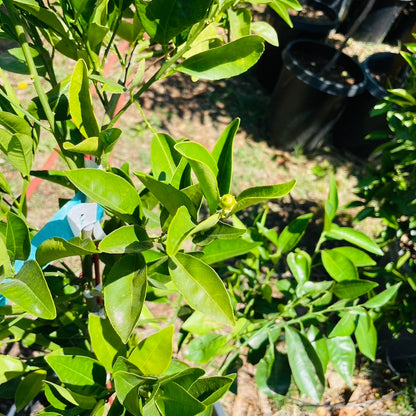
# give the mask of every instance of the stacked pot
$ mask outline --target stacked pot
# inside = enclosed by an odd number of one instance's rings
[[[273,86],[268,121],[268,135],[272,144],[282,149],[291,150],[300,145],[305,151],[312,151],[324,144],[334,142],[339,146],[352,151],[359,149],[370,129],[381,126],[370,123],[354,132],[348,133],[351,126],[358,126],[357,115],[367,120],[374,104],[386,95],[386,90],[381,86],[381,90],[374,87],[374,77],[370,76],[371,71],[364,68],[370,65],[369,61],[361,65],[354,59],[326,44],[325,40],[331,30],[336,30],[340,18],[345,19],[346,11],[352,0],[316,0],[308,2],[308,7],[315,7],[324,14],[330,9],[333,17],[332,26],[329,26],[329,20],[320,19],[311,31],[312,21],[300,23],[301,17],[293,18],[294,29],[282,29],[275,25],[282,46],[282,39],[284,44],[283,51],[278,58],[274,57],[275,79],[270,81],[268,87]],[[367,146],[366,150],[362,152],[365,157],[372,147]],[[359,106],[361,98],[366,102]],[[307,33],[304,29],[307,25],[309,28]],[[263,63],[270,57],[265,56]],[[342,144],[350,144],[349,148]]]

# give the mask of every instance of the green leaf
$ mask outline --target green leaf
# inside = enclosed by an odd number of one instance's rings
[[[252,18],[251,13],[248,9],[244,8],[239,8],[234,10],[230,7],[227,11],[231,34],[234,39],[237,39],[246,36],[250,35],[250,26]]]
[[[236,118],[227,126],[216,143],[211,154],[218,168],[217,181],[220,195],[229,194],[232,180],[233,154],[233,143],[240,124],[240,119]]]
[[[354,334],[360,351],[364,355],[371,360],[374,361],[376,357],[377,341],[377,332],[373,322],[371,318],[367,313],[363,315],[359,315],[357,325]]]
[[[134,348],[129,357],[128,360],[138,367],[144,376],[153,375],[159,375],[165,373],[169,367],[172,359],[174,326],[169,326],[165,328],[141,341],[136,348]]]
[[[244,234],[248,229],[234,227],[226,223],[219,221],[212,228],[200,233],[193,238],[194,243],[200,246],[208,245],[209,244],[217,239],[228,240],[233,240],[237,243],[236,239]],[[209,218],[211,218],[215,216],[219,217],[218,213]],[[192,232],[192,234],[196,234],[195,228]]]
[[[24,407],[30,403],[39,394],[43,387],[42,383],[46,376],[47,372],[44,370],[37,370],[24,377],[17,387],[15,394],[15,399],[16,411],[18,412],[24,409]]]
[[[169,264],[169,272],[178,290],[182,294],[189,305],[193,308],[224,324],[233,326],[235,322],[230,299],[223,283],[214,270],[203,261],[190,255],[181,253],[177,253],[176,257],[172,258]]]
[[[237,203],[236,207],[232,211],[233,214],[244,209],[250,206],[255,205],[268,200],[281,198],[289,193],[293,188],[295,186],[296,180],[292,180],[292,181],[277,185],[259,186],[248,188],[238,195],[237,199]]]
[[[23,176],[27,178],[29,177],[34,158],[33,151],[33,146],[34,142],[32,137],[24,134],[17,133],[12,135],[9,141],[8,140],[7,148],[0,145],[0,149],[4,151],[10,161],[13,165]]]
[[[0,293],[8,299],[15,303],[27,312],[43,319],[55,319],[56,315],[56,309],[53,301],[52,296],[42,271],[38,263],[32,260],[25,263],[14,279],[0,285]]]
[[[16,0],[15,5],[24,10],[28,12],[34,17],[39,20],[48,27],[49,27],[59,34],[64,36],[68,36],[68,31],[63,25],[63,24],[59,18],[57,13],[45,7],[41,7],[36,1],[32,0]]]
[[[297,252],[292,252],[288,254],[287,258],[287,262],[290,270],[297,281],[298,285],[302,285],[309,280],[311,271],[312,259],[307,252],[300,250],[295,251]]]
[[[3,174],[0,171],[0,192],[2,192],[6,193],[10,195],[12,191],[11,190],[10,186]]]
[[[353,388],[353,383],[352,379],[355,366],[355,357],[356,355],[354,342],[352,340],[349,336],[337,336],[339,337],[334,337],[327,340],[327,343],[330,359],[335,369],[341,376],[350,388]]]
[[[325,206],[324,230],[326,231],[330,230],[332,222],[336,215],[338,210],[338,204],[339,204],[337,187],[334,175],[331,173],[330,189],[328,197]]]
[[[273,26],[272,27],[269,23],[262,21],[256,21],[251,23],[251,29],[252,33],[262,37],[265,41],[274,46],[278,47],[279,45],[278,35],[276,31]]]
[[[202,313],[198,311],[194,311],[190,317],[186,319],[181,328],[185,331],[189,332],[195,335],[203,335],[207,333],[215,331],[220,329],[222,325],[217,321],[211,319]]]
[[[162,385],[156,398],[156,404],[159,410],[163,415],[176,416],[193,416],[198,414],[205,410],[206,406],[196,399],[181,386],[173,382]]]
[[[368,308],[379,308],[383,306],[389,302],[396,294],[398,290],[402,283],[403,282],[400,282],[386,289],[380,293],[376,295],[363,304],[362,306]]]
[[[129,254],[124,256],[114,264],[107,275],[104,280],[104,291],[105,309],[109,319],[113,327],[120,337],[123,342],[127,342],[138,321],[143,305],[147,288],[147,277],[146,264],[141,254]]]
[[[0,238],[0,282],[1,282],[6,278],[10,278],[13,276],[11,263],[7,248],[2,238]]]
[[[346,246],[341,247],[336,247],[330,251],[334,253],[339,253],[350,259],[351,262],[357,267],[362,267],[373,266],[377,264],[368,254],[361,250],[354,247]]]
[[[195,225],[192,221],[189,213],[185,206],[181,206],[177,211],[171,222],[169,226],[166,242],[166,253],[170,256],[175,256],[178,251],[181,247],[183,242],[189,234],[191,230],[195,228]]]
[[[26,260],[29,255],[31,247],[29,231],[27,226],[24,220],[16,215],[9,211],[7,214],[6,243],[7,248],[11,254],[11,258],[15,260]]]
[[[344,240],[349,242],[363,249],[375,254],[379,255],[383,255],[383,252],[377,244],[367,236],[361,232],[347,227],[340,227],[333,223],[330,230],[325,235],[329,238],[337,240]]]
[[[134,225],[120,227],[105,237],[99,244],[98,249],[106,253],[118,254],[135,253],[147,250],[152,248],[153,244],[144,228]]]
[[[363,295],[379,285],[377,283],[366,280],[361,280],[355,279],[357,280],[344,280],[338,283],[334,287],[333,292],[338,298],[343,299],[354,299],[359,297]]]
[[[186,359],[194,362],[195,363],[205,363],[207,362],[216,356],[219,356],[225,354],[229,348],[229,346],[227,346],[228,338],[226,335],[222,335],[213,333],[208,333],[193,339],[189,343],[185,355]]]
[[[356,323],[357,315],[349,312],[346,312],[334,327],[329,335],[329,338],[338,337],[346,337],[352,335],[355,329],[356,325]]]
[[[340,282],[346,280],[353,280],[358,279],[358,271],[354,264],[350,259],[338,251],[329,250],[325,250],[321,252],[321,257],[323,265],[328,273],[335,281]]]
[[[53,170],[39,170],[41,171],[31,170],[31,175],[60,185],[68,188],[72,190],[76,191],[76,187],[70,182],[65,173],[65,172]]]
[[[6,355],[0,355],[0,385],[8,381],[20,376],[25,371],[23,362],[19,358]]]
[[[218,169],[217,165],[214,159],[206,149],[201,144],[193,142],[182,142],[175,145],[175,149],[184,157],[187,159],[199,182],[204,195],[208,203],[209,209],[211,214],[215,212],[218,207],[219,199],[220,198],[217,181]]]
[[[167,134],[160,133],[156,133],[153,137],[151,144],[151,164],[153,177],[158,180],[170,183],[179,164],[181,157],[174,147],[176,143],[174,139]]]
[[[298,244],[302,238],[306,230],[313,215],[312,213],[308,214],[305,214],[298,217],[287,226],[283,229],[278,238],[277,243],[277,252],[281,255],[289,252],[295,248]]]
[[[235,376],[214,376],[210,377],[200,378],[194,382],[188,391],[191,395],[206,405],[210,405],[215,403],[220,400],[229,389],[232,383],[234,382]]]
[[[73,406],[78,404],[69,390],[62,386],[51,382],[44,379],[44,390],[46,398],[50,404],[52,406],[56,409],[62,410],[66,410],[67,406],[72,404]],[[59,412],[58,415],[62,415]]]
[[[75,237],[68,241],[58,237],[54,237],[43,242],[38,248],[36,252],[36,260],[42,267],[54,260],[75,256],[81,256],[91,254],[99,253],[93,241],[89,239],[82,239],[79,237]]]
[[[137,222],[142,218],[141,207],[141,200],[136,190],[129,182],[117,175],[97,169],[79,169],[66,172],[68,179],[82,192],[94,201],[101,205],[105,209],[109,211],[127,222]]]
[[[24,119],[13,113],[4,111],[0,111],[0,125],[5,128],[7,132],[11,133],[9,137],[13,134],[20,134],[31,137],[32,130],[29,123]],[[4,149],[3,148],[5,142],[1,143],[0,141],[0,148]]]
[[[289,389],[291,382],[291,372],[287,356],[278,352],[273,344],[269,344],[265,354],[258,364],[255,377],[256,383],[260,391],[269,397],[279,398],[279,395],[286,395]]]
[[[77,63],[73,72],[69,89],[69,107],[73,122],[82,134],[84,138],[97,137],[99,136],[100,131],[96,117],[94,113],[88,78],[87,67],[84,61],[81,58]]]
[[[105,367],[108,372],[111,372],[114,362],[117,356],[124,356],[126,353],[126,347],[121,340],[117,333],[115,332],[108,319],[104,319],[94,314],[90,314],[88,320],[88,328],[90,336],[92,349],[99,362]]]
[[[98,137],[88,137],[88,138],[75,145],[70,142],[65,142],[62,147],[69,152],[80,153],[86,155],[90,155],[100,157],[102,153],[103,149],[102,143],[100,141]]]
[[[166,46],[170,40],[187,28],[204,19],[209,9],[212,0],[198,0],[197,2],[190,0],[177,0],[168,2],[165,0],[153,0],[150,2],[143,0],[136,0],[135,3],[137,12],[140,20],[145,30],[153,40]]]
[[[168,211],[171,216],[175,215],[177,210],[180,206],[185,206],[193,218],[197,217],[196,209],[189,197],[183,192],[173,187],[172,185],[161,182],[146,174],[136,171],[134,173],[140,180]]]
[[[249,69],[258,61],[264,50],[264,41],[260,36],[250,35],[241,38],[224,45],[194,55],[187,59],[181,64],[176,67],[178,71],[200,79],[211,80],[216,80],[233,77],[241,74]]]
[[[78,348],[62,348],[55,350],[45,357],[46,361],[61,381],[75,393],[94,396],[101,394],[106,388],[106,372],[104,367],[99,364],[96,360],[90,357],[86,351]]]
[[[211,243],[204,247],[203,251],[204,255],[200,258],[205,262],[209,264],[215,264],[228,259],[234,258],[249,252],[261,244],[258,242],[254,242],[248,241],[241,239],[235,240],[215,240]]]
[[[320,360],[324,374],[325,374],[329,361],[329,353],[328,351],[327,340],[319,329],[313,325],[311,325],[308,330],[306,334],[307,338],[311,343]]]
[[[132,372],[130,372],[131,368],[121,369],[119,367],[120,359],[118,359],[114,368],[113,374],[116,393],[118,399],[123,406],[132,414],[142,414],[140,410],[141,406],[141,401],[138,392],[139,386],[147,382],[146,378],[137,374],[138,371],[135,367]]]
[[[292,372],[294,380],[301,393],[307,395],[316,402],[320,402],[324,391],[325,381],[321,363],[317,354],[307,338],[294,328],[286,327],[285,331],[289,362]]]

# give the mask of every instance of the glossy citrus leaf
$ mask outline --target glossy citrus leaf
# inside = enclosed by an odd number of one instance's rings
[[[272,185],[260,186],[249,188],[245,190],[237,196],[237,205],[232,211],[233,214],[248,207],[266,201],[280,198],[288,194],[293,188],[295,186],[296,180],[292,180],[292,181],[285,183],[277,185]]]
[[[102,393],[106,388],[106,372],[104,367],[102,366],[84,350],[77,348],[63,348],[52,351],[49,355],[45,356],[46,361],[64,385],[71,386],[71,390],[75,393],[94,396]]]
[[[344,280],[338,283],[334,286],[333,293],[341,299],[354,299],[360,297],[374,288],[378,286],[378,284],[374,282],[366,280],[360,280],[357,279],[353,280]]]
[[[157,180],[151,176],[136,171],[134,173],[151,193],[159,200],[160,204],[166,208],[170,215],[175,215],[177,210],[180,206],[185,206],[193,218],[196,218],[196,209],[190,198],[182,191],[175,188],[171,184],[166,184]]]
[[[173,38],[187,28],[200,21],[205,17],[207,13],[212,0],[200,0],[196,1],[190,0],[177,0],[173,1],[161,0],[153,0],[150,2],[143,0],[136,0],[135,3],[137,12],[140,20],[145,30],[151,38],[163,45],[167,45]]]
[[[174,139],[167,134],[160,133],[156,133],[153,137],[151,144],[151,158],[152,174],[155,179],[166,182],[170,184],[182,156],[174,149],[176,143]]]
[[[358,279],[358,271],[356,267],[352,261],[347,257],[338,251],[329,250],[325,250],[321,252],[321,257],[323,265],[328,273],[335,281],[340,282],[346,280],[353,280]]]
[[[374,362],[375,359],[377,346],[377,332],[373,322],[371,318],[367,313],[363,315],[359,315],[357,324],[354,335],[355,335],[358,346],[361,353]]]
[[[181,206],[177,211],[170,224],[168,230],[166,242],[166,253],[170,256],[174,256],[181,247],[183,242],[191,231],[195,226],[188,211],[185,206]]]
[[[248,253],[249,252],[261,244],[258,242],[254,242],[248,241],[241,239],[235,240],[215,240],[208,245],[204,247],[203,252],[202,260],[209,264],[213,264]]]
[[[25,367],[23,363],[20,358],[10,356],[6,355],[0,355],[0,385],[19,376],[24,373]]]
[[[41,318],[50,320],[56,318],[56,309],[53,301],[52,296],[42,271],[38,263],[32,260],[25,263],[13,280],[0,284],[0,293],[8,299],[15,303],[27,312]]]
[[[293,377],[296,384],[302,393],[308,396],[316,402],[320,402],[323,394],[325,384],[325,380],[321,363],[318,356],[310,342],[305,336],[295,329],[290,327],[286,327],[285,331],[289,362]]]
[[[208,377],[200,378],[194,382],[188,391],[194,397],[199,400],[206,405],[210,405],[215,403],[220,400],[229,389],[232,383],[234,382],[235,376],[214,376],[212,377]]]
[[[217,181],[220,195],[229,194],[232,180],[233,154],[233,143],[240,124],[240,119],[236,118],[227,126],[216,143],[211,154],[216,163],[218,168]]]
[[[352,313],[347,311],[337,323],[330,333],[328,338],[339,337],[344,337],[352,335],[354,331],[356,326],[356,322],[358,318],[357,314]]]
[[[124,343],[126,344],[139,319],[146,293],[147,287],[147,279],[146,264],[143,257],[139,254],[127,254],[114,264],[108,273],[104,280],[104,293],[105,309],[109,319],[113,327]]]
[[[91,254],[99,253],[93,241],[89,239],[82,239],[79,237],[75,237],[68,241],[58,237],[54,237],[43,242],[38,248],[36,252],[36,259],[41,266],[44,266],[54,260],[75,256],[81,256]]]
[[[230,299],[223,283],[215,271],[203,261],[190,255],[178,252],[176,256],[172,258],[169,264],[169,271],[171,276],[179,291],[191,307],[224,324],[234,326],[234,317]]]
[[[43,388],[42,380],[45,380],[47,372],[44,370],[37,370],[30,373],[23,378],[19,384],[15,392],[15,399],[16,411],[18,412],[22,410],[40,393]]]
[[[111,372],[112,367],[117,356],[121,355],[122,356],[126,354],[126,347],[118,335],[114,330],[108,319],[101,318],[95,314],[90,314],[88,320],[88,327],[92,349],[99,362],[105,367],[108,372]]]
[[[94,113],[91,93],[90,90],[86,63],[81,59],[77,62],[72,75],[69,90],[69,106],[72,119],[84,138],[98,137],[100,131],[96,117]]]
[[[362,306],[368,308],[379,308],[383,306],[393,299],[396,294],[402,283],[403,282],[399,282],[376,295],[363,304]]]
[[[197,78],[208,80],[216,80],[233,77],[245,72],[257,62],[264,50],[264,41],[260,36],[254,35],[250,35],[238,39],[229,43],[197,54],[192,56],[179,65],[176,69],[181,72]]]
[[[351,262],[357,267],[362,267],[373,266],[377,264],[368,254],[361,250],[357,248],[349,246],[344,246],[342,247],[337,247],[330,250],[334,253],[340,253],[350,259]]]
[[[193,339],[189,343],[185,355],[186,359],[194,362],[195,363],[205,363],[217,356],[223,355],[227,352],[227,348],[228,339],[226,335],[217,334],[213,333],[208,333]]]
[[[287,257],[287,261],[289,268],[296,280],[299,285],[302,285],[309,280],[311,271],[312,260],[308,253],[302,250],[296,250],[298,251],[289,253]]]
[[[128,226],[125,226],[118,228],[109,234],[98,244],[98,249],[106,253],[119,254],[134,253],[144,251],[152,248],[153,244],[144,228],[136,225],[132,225]]]
[[[24,220],[18,216],[9,211],[6,217],[7,221],[6,234],[6,245],[12,259],[15,260],[26,260],[29,255],[31,247],[29,232],[28,228]]]
[[[169,326],[142,340],[138,345],[131,353],[128,359],[129,361],[139,368],[143,375],[159,375],[164,373],[169,367],[172,359],[173,345],[173,340],[174,326]]]
[[[347,227],[340,227],[335,224],[332,224],[330,230],[326,234],[327,237],[332,239],[339,240],[344,240],[349,242],[363,249],[375,254],[379,255],[383,255],[383,252],[377,244],[373,240],[363,233],[357,230],[352,229]]]
[[[273,26],[266,22],[262,21],[256,21],[251,23],[251,32],[257,35],[262,37],[265,41],[272,45],[277,47],[279,46],[279,42],[278,35],[276,31]]]
[[[128,182],[119,176],[112,173],[103,171],[99,169],[86,169],[79,169],[65,172],[68,179],[82,192],[94,201],[101,205],[105,209],[125,220],[128,222],[140,221],[142,216],[141,209],[141,200],[135,188]]]
[[[351,389],[353,387],[353,383],[352,379],[355,366],[355,360],[356,354],[354,342],[352,340],[349,336],[340,336],[338,337],[334,337],[327,340],[327,343],[329,354],[330,359],[335,369],[342,377]]]
[[[206,406],[194,397],[180,385],[175,382],[169,382],[160,387],[159,393],[156,398],[156,404],[158,408],[164,415],[175,416],[191,416],[199,414],[206,409]]]
[[[308,226],[313,215],[312,213],[302,215],[297,218],[284,228],[278,237],[276,247],[278,254],[284,254],[289,252],[295,248],[298,244],[302,238]]]
[[[208,203],[209,209],[211,214],[215,212],[218,207],[219,199],[220,198],[217,182],[218,167],[214,159],[208,151],[201,144],[193,142],[182,142],[175,145],[175,149],[185,157],[188,161],[198,180],[204,195]]]

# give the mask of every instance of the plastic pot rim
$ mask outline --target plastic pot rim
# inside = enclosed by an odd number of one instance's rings
[[[379,100],[383,99],[388,95],[388,91],[382,86],[378,82],[371,74],[378,73],[383,74],[385,72],[381,71],[377,71],[375,68],[371,69],[371,64],[377,61],[387,61],[391,62],[399,55],[391,52],[379,52],[371,55],[362,63],[362,65],[367,81],[367,89],[371,95]]]
[[[331,81],[319,76],[315,73],[303,67],[292,55],[292,50],[299,45],[307,46],[309,52],[313,48],[323,56],[322,51],[326,57],[331,57],[338,51],[334,48],[324,43],[308,39],[298,39],[289,43],[282,53],[283,63],[286,68],[301,81],[310,86],[327,94],[332,95],[346,97],[352,97],[362,93],[366,87],[366,78],[363,69],[360,64],[346,54],[341,53],[338,62],[343,64],[348,71],[356,78],[361,80],[353,85],[348,85]]]

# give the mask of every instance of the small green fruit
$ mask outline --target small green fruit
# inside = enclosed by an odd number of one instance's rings
[[[222,196],[220,200],[220,204],[221,208],[225,211],[230,211],[235,207],[237,203],[234,196],[230,194],[226,194]]]

